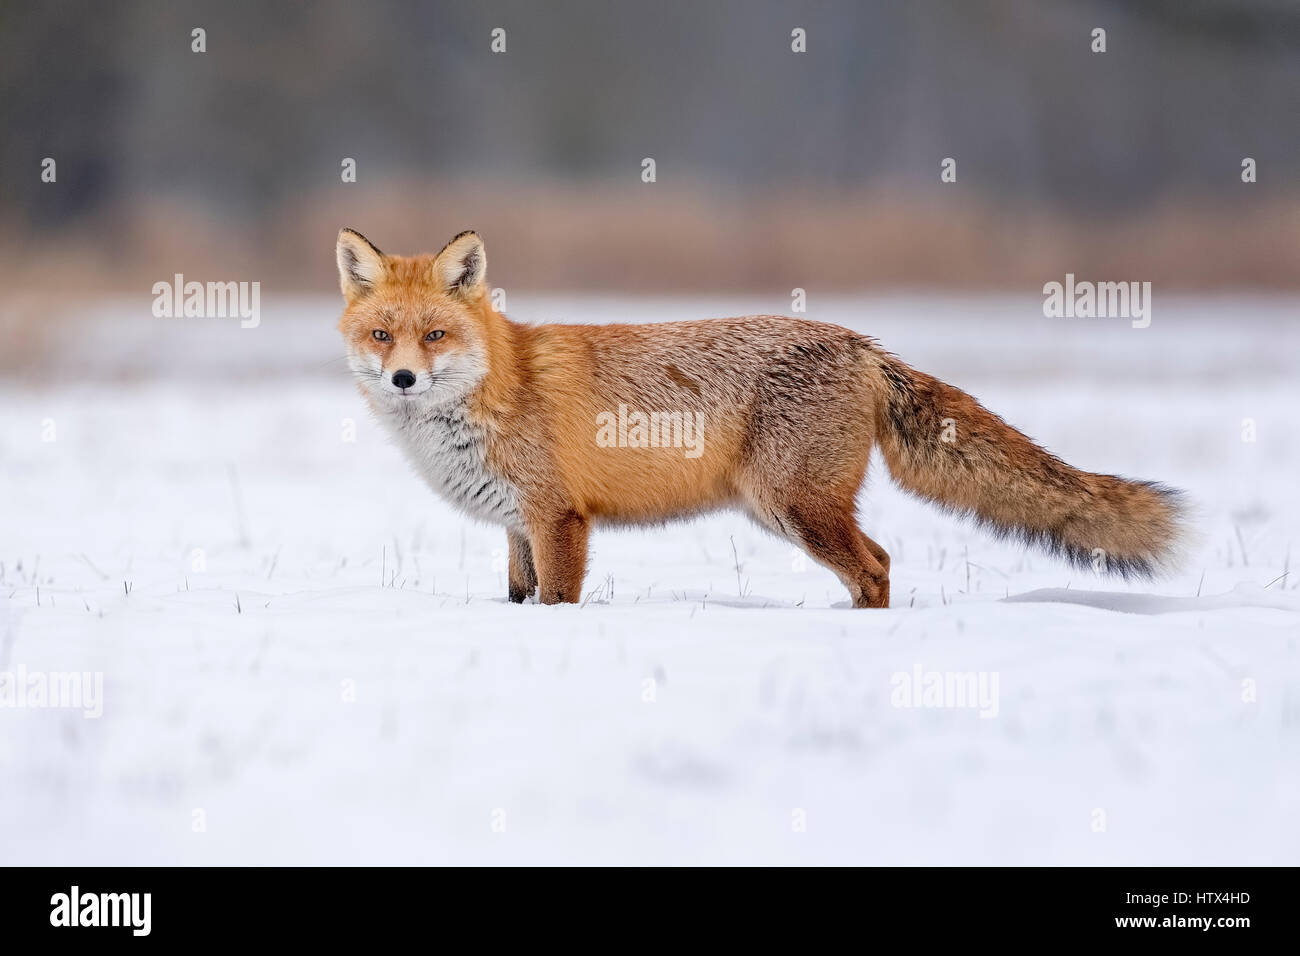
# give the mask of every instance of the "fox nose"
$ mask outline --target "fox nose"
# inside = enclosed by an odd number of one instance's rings
[[[392,377],[392,383],[396,386],[403,389],[408,388],[414,385],[416,381],[416,376],[409,370],[403,369],[395,372]]]

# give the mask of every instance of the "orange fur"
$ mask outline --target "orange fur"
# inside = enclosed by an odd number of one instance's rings
[[[388,257],[351,230],[342,231],[337,252],[346,308],[339,324],[364,396],[430,485],[469,514],[506,526],[510,548],[510,600],[521,601],[536,589],[543,603],[578,601],[585,568],[588,536],[592,525],[652,523],[732,506],[800,546],[839,575],[857,606],[889,606],[889,557],[856,526],[855,503],[873,446],[880,445],[894,477],[917,494],[1082,562],[1105,553],[1118,573],[1149,573],[1169,557],[1181,523],[1176,495],[1158,486],[1079,472],[1047,453],[963,392],[913,370],[850,329],[774,315],[646,325],[530,326],[512,322],[492,307],[486,284],[486,253],[477,235],[463,232],[436,256]],[[659,416],[661,443],[646,447],[608,427],[620,411]]]

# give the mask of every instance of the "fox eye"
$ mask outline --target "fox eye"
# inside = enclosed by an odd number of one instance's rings
[[[429,333],[425,336],[425,341],[435,341],[443,337],[445,333],[443,330],[437,330]]]
[[[391,334],[384,330],[375,330],[371,333],[374,339],[380,341],[391,341]]]

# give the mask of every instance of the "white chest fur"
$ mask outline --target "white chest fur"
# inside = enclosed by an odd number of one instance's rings
[[[516,527],[521,523],[516,492],[513,486],[489,469],[486,458],[487,436],[484,429],[470,420],[465,403],[454,403],[431,408],[400,409],[384,416],[413,467],[437,493],[473,517],[496,524]]]

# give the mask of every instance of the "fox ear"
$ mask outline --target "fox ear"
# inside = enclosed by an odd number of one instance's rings
[[[448,291],[469,297],[473,297],[482,292],[485,283],[486,259],[483,241],[474,231],[465,231],[456,236],[436,257],[434,269]]]
[[[385,268],[385,255],[359,233],[345,227],[338,235],[336,254],[342,293],[349,302],[371,291],[382,278]]]

